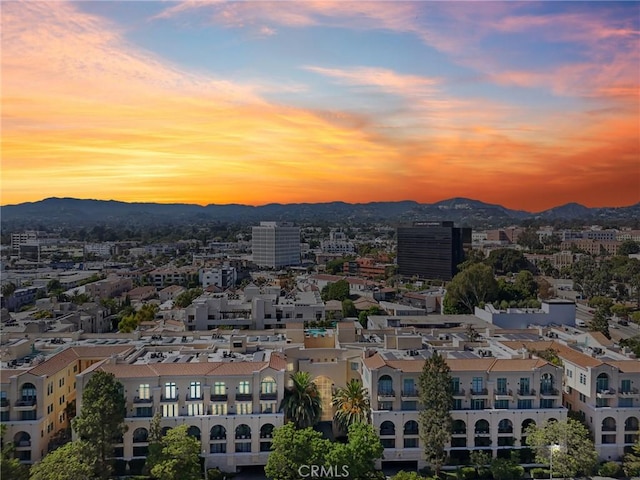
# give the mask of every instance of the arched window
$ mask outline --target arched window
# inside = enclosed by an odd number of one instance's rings
[[[544,373],[541,377],[541,382],[540,387],[541,393],[546,394],[552,394],[554,389],[554,379],[552,374],[548,373]]]
[[[245,424],[241,424],[236,428],[235,433],[236,439],[250,439],[251,437],[251,430],[249,426]]]
[[[639,422],[638,418],[634,417],[628,417],[625,421],[625,431],[637,432],[640,428],[639,427]]]
[[[133,443],[143,443],[148,441],[148,432],[146,428],[137,428],[133,433]]]
[[[219,440],[226,439],[226,430],[224,426],[220,425],[216,425],[211,428],[210,433],[210,440]]]
[[[506,419],[504,419],[499,422],[498,429],[498,433],[513,433],[513,424],[510,420]]]
[[[605,392],[609,391],[609,376],[605,373],[601,373],[597,376],[596,381],[596,390],[598,393],[601,392]]]
[[[14,442],[17,447],[26,447],[31,445],[30,436],[30,434],[26,432],[22,431],[17,433],[16,433],[14,437]]]
[[[417,435],[419,432],[419,427],[417,422],[413,420],[412,420],[405,422],[403,431],[404,435]]]
[[[171,430],[171,427],[163,427],[161,431],[161,436],[165,437],[164,436]]]
[[[275,381],[272,377],[265,377],[261,382],[260,389],[260,393],[264,395],[265,394],[276,394],[277,392],[277,385]]]
[[[200,429],[196,426],[193,426],[193,425],[188,428],[187,433],[190,436],[195,438],[199,441],[201,438],[201,433]]]
[[[602,431],[605,432],[615,432],[616,430],[616,422],[614,418],[612,417],[606,417],[602,422]]]
[[[381,436],[388,435],[395,435],[395,425],[393,422],[389,421],[385,421],[381,424],[380,429],[380,434]]]
[[[488,421],[483,419],[479,420],[475,423],[475,433],[478,434],[486,434],[490,433],[490,426]]]
[[[452,433],[455,434],[466,434],[466,423],[462,420],[456,420],[453,422],[453,426]]]
[[[36,399],[36,387],[31,383],[24,383],[21,389],[21,397],[20,401],[27,403],[35,404]]]
[[[260,438],[272,438],[274,427],[275,429],[274,425],[270,424],[266,424],[261,427],[260,432]]]
[[[378,395],[394,395],[392,378],[388,375],[384,375],[378,379]]]

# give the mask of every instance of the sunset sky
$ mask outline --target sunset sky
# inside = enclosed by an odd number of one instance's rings
[[[428,203],[454,197],[467,197],[535,212],[572,201],[591,206],[626,206],[640,201],[640,2],[444,2],[204,1],[2,2],[2,181],[1,205],[35,201],[51,196],[170,203],[252,204],[342,201],[355,202],[410,200]]]

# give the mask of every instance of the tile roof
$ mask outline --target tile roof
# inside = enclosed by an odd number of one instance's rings
[[[613,361],[609,360],[605,363],[617,367],[621,372],[626,373],[640,373],[640,361],[636,360],[631,360]]]
[[[609,347],[614,345],[614,342],[611,340],[606,338],[606,337],[603,333],[599,332],[589,332],[588,335],[593,339],[600,345],[605,347]]]
[[[533,350],[542,351],[550,348],[557,351],[560,358],[569,362],[585,368],[598,366],[602,364],[602,361],[580,352],[579,352],[568,346],[554,341],[501,341],[502,344],[512,349],[517,350],[521,348],[525,348],[529,350]]]
[[[446,361],[452,371],[489,371],[493,365],[497,360],[494,358],[477,358],[473,359],[446,359]]]
[[[270,364],[263,362],[193,362],[189,363],[161,363],[133,365],[127,364],[104,364],[99,368],[106,372],[112,373],[119,378],[133,378],[167,376],[227,376],[250,375],[263,369]]]
[[[550,364],[546,360],[538,358],[532,359],[497,359],[490,369],[492,372],[525,371],[532,370],[543,367]]]
[[[78,355],[73,348],[68,348],[44,361],[40,364],[30,369],[29,373],[38,376],[44,376],[42,375],[50,376],[68,367],[79,359]]]
[[[372,370],[383,367],[385,365],[386,365],[385,361],[382,356],[378,353],[364,359],[364,363],[366,367],[370,370]]]
[[[10,369],[4,368],[0,370],[0,383],[5,384],[11,383],[10,382],[10,378],[15,375],[19,375],[28,371],[29,370],[23,369]]]
[[[282,356],[276,352],[272,352],[270,357],[269,366],[271,368],[275,370],[286,370],[287,364],[286,359]]]

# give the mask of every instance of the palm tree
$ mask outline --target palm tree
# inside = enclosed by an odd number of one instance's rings
[[[280,411],[284,412],[286,420],[293,422],[298,429],[303,429],[314,425],[321,419],[322,404],[319,392],[316,384],[312,381],[309,372],[297,372],[290,375],[293,385],[285,389],[284,397],[280,405]]]
[[[339,427],[345,431],[348,431],[348,427],[355,423],[369,423],[370,414],[371,408],[367,389],[363,387],[362,383],[356,379],[352,379],[347,383],[346,387],[338,389],[333,398],[332,404],[338,408],[334,415],[334,420]]]

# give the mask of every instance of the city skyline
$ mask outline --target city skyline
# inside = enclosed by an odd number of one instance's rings
[[[540,211],[573,201],[591,207],[633,205],[640,200],[640,2],[256,2],[189,1],[183,2],[2,2],[2,206],[56,196],[139,202],[215,204],[321,203],[340,200],[351,203],[407,200],[430,203],[459,196],[528,211]]]

